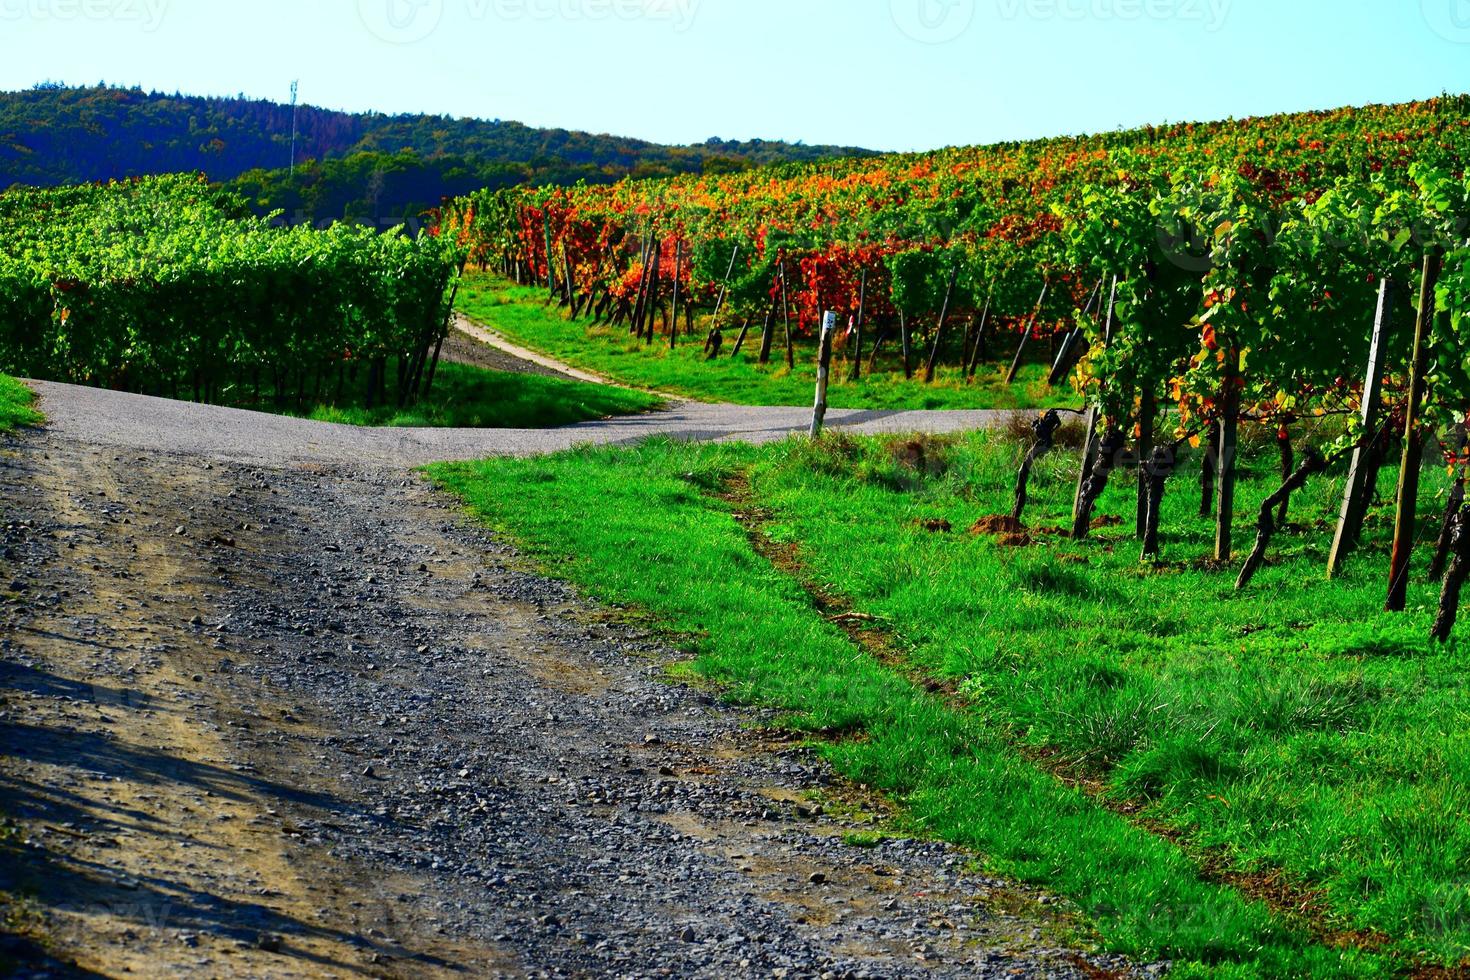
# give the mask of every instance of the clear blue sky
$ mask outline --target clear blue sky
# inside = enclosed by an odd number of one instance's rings
[[[756,137],[909,149],[1099,130],[1150,122],[1202,119],[1413,98],[1470,89],[1470,0],[248,0],[0,0],[0,88],[25,88],[43,80],[114,83],[199,94],[243,94],[287,100],[290,80],[300,77],[303,101],[327,107],[480,116],[677,142]]]

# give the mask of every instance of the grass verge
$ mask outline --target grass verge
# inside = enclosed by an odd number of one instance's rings
[[[758,448],[664,444],[435,467],[432,476],[562,576],[601,600],[636,606],[658,618],[698,655],[697,668],[739,700],[789,711],[789,723],[815,734],[837,771],[902,802],[910,828],[973,847],[993,870],[1067,895],[1111,950],[1175,960],[1177,976],[1374,976],[1463,961],[1470,938],[1465,714],[1462,645],[1431,651],[1425,642],[1434,590],[1418,567],[1408,616],[1381,614],[1385,513],[1374,511],[1364,552],[1337,584],[1324,582],[1326,524],[1342,481],[1322,479],[1294,501],[1297,527],[1282,536],[1252,592],[1234,596],[1233,575],[1204,568],[1210,537],[1187,476],[1177,478],[1165,506],[1166,563],[1139,565],[1132,535],[1114,527],[1090,542],[1066,542],[1043,532],[1069,513],[1077,463],[1072,452],[1047,458],[1033,477],[1033,542],[1015,548],[990,537],[945,531],[1006,510],[1020,447],[993,434],[913,444],[841,439]],[[736,511],[749,523],[754,501],[762,531],[804,567],[812,585],[845,598],[901,646],[903,665],[876,658],[819,608],[803,585],[757,553]],[[1253,508],[1272,488],[1266,460],[1241,483],[1240,535],[1244,540]],[[738,508],[721,494],[735,477],[748,479],[750,500]],[[1132,496],[1116,489],[1104,502],[1114,514],[1131,509]],[[1426,486],[1426,514],[1442,480]]]
[[[44,417],[34,408],[35,396],[31,390],[16,379],[0,374],[0,433],[7,432],[19,427],[40,424]]]
[[[341,407],[325,404],[302,414],[317,420],[362,426],[537,429],[557,427],[619,415],[637,414],[662,407],[662,399],[644,392],[534,375],[493,371],[468,365],[441,363],[430,396],[403,410],[392,405],[370,409],[361,407],[365,397]]]
[[[726,330],[725,356],[708,363],[702,351],[704,327],[670,352],[666,336],[650,346],[631,339],[624,328],[588,325],[586,318],[573,323],[555,306],[546,306],[544,289],[519,287],[493,275],[475,273],[461,288],[457,305],[462,313],[524,346],[631,386],[668,392],[703,401],[748,405],[807,406],[813,401],[816,371],[814,344],[798,345],[796,370],[787,370],[781,339],[771,365],[758,364],[760,323],[755,324],[739,358],[730,358],[736,331]],[[1004,365],[982,364],[974,382],[966,385],[957,367],[942,368],[932,386],[904,378],[895,340],[885,344],[876,375],[865,374],[859,382],[850,381],[851,365],[843,353],[836,354],[829,402],[833,408],[882,410],[999,409],[1061,406],[1077,400],[1068,390],[1050,390],[1045,382],[1049,367],[1026,364],[1013,387],[1004,384]]]

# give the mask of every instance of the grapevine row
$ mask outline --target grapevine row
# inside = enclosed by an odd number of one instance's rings
[[[1078,492],[1074,536],[1087,536],[1092,505],[1124,463],[1138,473],[1138,531],[1147,557],[1157,555],[1159,506],[1182,449],[1198,446],[1205,458],[1201,512],[1217,518],[1216,561],[1233,559],[1234,475],[1239,425],[1255,423],[1277,434],[1284,483],[1258,521],[1258,540],[1239,582],[1246,588],[1296,490],[1331,464],[1350,458],[1360,487],[1406,435],[1408,464],[1427,439],[1463,470],[1463,424],[1470,401],[1470,341],[1461,331],[1470,303],[1466,163],[1470,158],[1470,97],[1447,97],[1427,102],[757,171],[735,175],[564,189],[521,189],[476,195],[445,206],[438,229],[484,265],[545,284],[574,315],[613,322],[652,340],[659,312],[670,343],[677,343],[680,296],[687,329],[697,307],[711,316],[708,347],[719,357],[722,329],[741,324],[737,351],[754,323],[763,331],[758,357],[765,363],[784,328],[809,337],[826,310],[851,318],[861,372],[863,344],[902,343],[905,368],[931,380],[946,359],[970,377],[986,348],[1013,351],[1011,375],[1042,339],[1051,339],[1057,378],[1070,377],[1082,396],[1093,432]],[[1341,435],[1324,445],[1300,445],[1292,431],[1306,418],[1342,417]],[[1352,548],[1364,508],[1355,505],[1334,549],[1334,571]],[[1399,524],[1413,524],[1412,501],[1400,499]],[[1367,367],[1374,351],[1373,399],[1365,398]],[[1395,577],[1401,581],[1406,557],[1395,549]],[[1054,427],[1037,427],[1042,452]],[[1016,520],[1024,509],[1025,483],[1018,487]]]
[[[280,399],[294,389],[299,399],[330,384],[340,390],[346,376],[366,367],[372,399],[409,401],[432,381],[436,353],[444,335],[457,260],[447,239],[403,237],[340,224],[326,231],[277,227],[268,219],[249,217],[241,203],[211,190],[201,177],[183,176],[49,190],[17,190],[0,197],[0,365],[20,375],[216,401],[232,388],[265,383]],[[398,365],[397,379],[388,378],[390,362]]]

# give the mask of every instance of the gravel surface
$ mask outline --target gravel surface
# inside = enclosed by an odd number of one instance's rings
[[[496,331],[457,313],[454,320],[455,331],[451,334],[462,356],[493,358],[518,367],[510,367],[505,369],[518,371],[547,372],[555,376],[597,384],[612,384],[610,380],[600,375],[572,367],[558,360],[514,343]]]
[[[520,567],[515,552],[417,480],[375,468],[317,466],[271,469],[176,452],[124,453],[63,428],[11,438],[0,457],[0,801],[21,843],[0,867],[0,888],[35,891],[30,914],[77,971],[155,975],[837,976],[1088,976],[1130,972],[1124,961],[1078,950],[1061,902],[967,870],[972,857],[943,845],[895,839],[859,848],[843,835],[885,830],[883,802],[836,780],[807,749],[752,726],[762,718],[664,678],[678,651]]]
[[[459,320],[447,336],[441,355],[442,360],[515,374],[533,374],[567,380],[580,380],[569,373],[566,367],[555,362],[537,363],[529,360],[512,346],[502,347],[500,340],[468,321]]]
[[[1063,901],[973,872],[973,855],[892,834],[883,799],[837,780],[809,750],[699,689],[668,682],[666,670],[683,656],[643,628],[527,571],[514,551],[408,473],[415,464],[649,438],[776,440],[807,425],[807,411],[677,403],[666,412],[551,431],[367,430],[41,382],[48,427],[0,440],[0,890],[35,897],[6,913],[20,935],[0,939],[0,956],[21,962],[20,975],[910,977],[1128,976],[1160,973],[1086,951]],[[863,431],[942,431],[1001,423],[1006,413],[831,413],[833,425]],[[447,356],[492,367],[558,373],[457,337]]]

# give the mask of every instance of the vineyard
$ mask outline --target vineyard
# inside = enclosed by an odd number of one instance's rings
[[[1457,976],[1470,971],[1470,742],[1461,603],[1470,554],[1470,95],[1422,102],[593,186],[491,189],[442,204],[425,233],[286,226],[194,175],[0,194],[0,426],[6,436],[1,607],[25,732],[0,758],[57,760],[66,794],[138,781],[140,810],[182,814],[180,834],[135,859],[137,823],[100,846],[129,856],[128,892],[156,880],[230,914],[156,935],[153,957],[317,955],[287,915],[242,944],[237,916],[289,869],[343,861],[342,882],[388,881],[433,903],[392,913],[438,950],[453,933],[513,937],[530,972],[602,976],[636,962],[695,976],[729,951],[728,975],[867,975],[916,960],[960,975]],[[9,374],[366,425],[555,426],[660,407],[665,392],[759,407],[675,404],[665,415],[491,443],[456,433],[371,433],[41,384],[35,393]],[[65,826],[65,847],[92,848],[92,820],[23,796],[0,829]],[[586,385],[517,370],[576,373],[494,336],[474,345],[451,329],[456,310],[523,345],[629,385]],[[337,887],[322,870],[289,905],[306,918],[329,891],[356,911],[383,897]],[[151,708],[185,691],[205,726],[169,746],[174,718]],[[487,974],[506,961],[500,939],[456,973]],[[787,438],[816,377],[812,438]],[[341,936],[379,972],[395,963],[350,930]],[[176,779],[170,755],[211,760],[196,780]],[[445,491],[495,532],[446,517]],[[90,724],[110,726],[90,751],[64,740]],[[69,925],[75,949],[100,948],[91,922]],[[905,410],[979,407],[1017,412],[899,416]],[[292,850],[263,864],[260,826]],[[112,949],[140,949],[140,931],[121,921]],[[727,716],[706,688],[760,712]],[[100,700],[107,677],[138,704]],[[89,875],[113,856],[80,849]],[[864,948],[860,973],[834,951]],[[800,952],[823,929],[832,952]]]
[[[1446,512],[1434,570],[1452,569],[1436,636],[1447,638],[1470,557],[1470,519],[1460,514],[1466,463],[1464,421],[1470,402],[1470,339],[1462,334],[1470,304],[1470,182],[1470,96],[1411,104],[1143,130],[1098,136],[601,187],[520,189],[470,196],[444,208],[438,230],[478,263],[516,281],[540,283],[571,315],[675,348],[700,324],[706,358],[796,362],[798,341],[814,336],[825,310],[846,320],[844,371],[856,377],[896,346],[904,374],[930,384],[943,369],[973,379],[983,360],[1003,351],[1010,381],[1045,345],[1053,383],[1074,385],[1087,420],[1087,444],[1070,533],[1086,538],[1097,500],[1120,472],[1137,473],[1137,531],[1147,558],[1160,556],[1158,517],[1170,477],[1191,448],[1203,454],[1201,513],[1216,520],[1214,563],[1233,561],[1237,457],[1244,427],[1267,433],[1279,451],[1282,483],[1259,514],[1256,544],[1237,581],[1247,589],[1298,491],[1334,464],[1350,461],[1350,484],[1329,563],[1337,574],[1356,544],[1377,473],[1396,450],[1404,463],[1388,606],[1400,609],[1416,526],[1419,457],[1435,450],[1459,475]],[[1062,416],[1041,418],[1002,529],[1021,530],[1030,469],[1051,447]]]
[[[377,232],[340,223],[327,230],[276,227],[270,219],[250,217],[239,201],[213,190],[199,177],[166,177],[111,184],[0,194],[0,342],[0,366],[15,374],[203,401],[250,400],[298,407],[365,384],[367,407],[410,404],[432,389],[459,261],[444,239]]]

